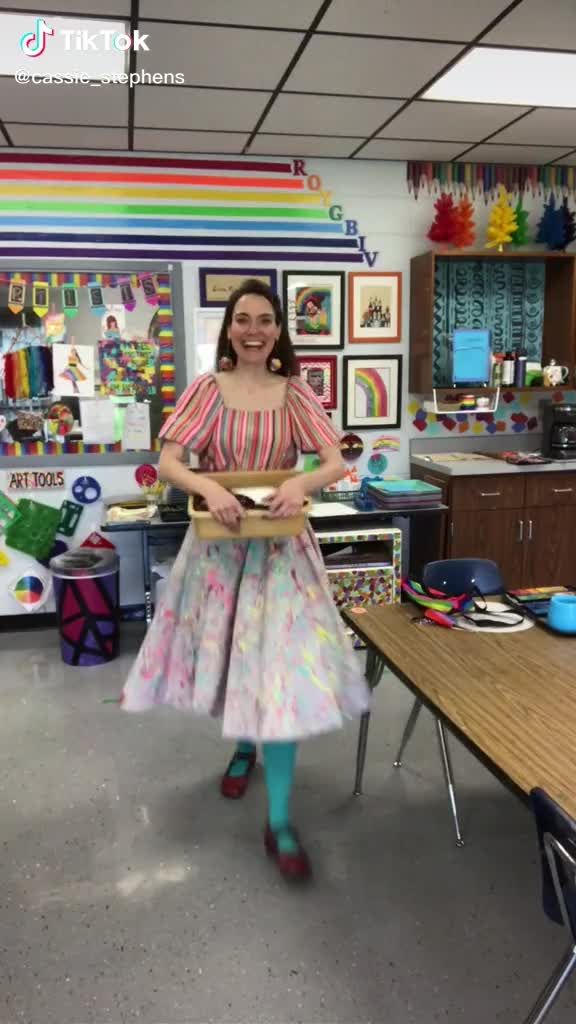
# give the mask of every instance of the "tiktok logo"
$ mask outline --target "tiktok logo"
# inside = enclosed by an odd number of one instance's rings
[[[42,55],[46,48],[46,41],[48,37],[54,35],[54,29],[49,26],[43,18],[37,17],[35,23],[35,27],[34,31],[26,33],[20,38],[20,46],[25,55],[29,57],[38,57]]]

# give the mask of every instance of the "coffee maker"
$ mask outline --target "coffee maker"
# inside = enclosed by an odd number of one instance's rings
[[[543,407],[543,426],[542,455],[555,461],[576,460],[576,404],[561,403],[557,404],[548,401]]]

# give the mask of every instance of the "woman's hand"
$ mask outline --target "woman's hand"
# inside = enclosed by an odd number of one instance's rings
[[[237,530],[241,519],[245,517],[245,511],[235,496],[223,487],[214,481],[208,481],[203,495],[209,510],[214,519],[231,530]]]
[[[303,480],[297,476],[284,481],[271,497],[268,502],[268,509],[267,518],[287,518],[296,515],[301,511],[307,496],[304,486]]]

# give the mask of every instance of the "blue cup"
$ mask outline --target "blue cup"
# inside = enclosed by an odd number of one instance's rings
[[[569,634],[576,634],[576,594],[557,594],[552,596],[549,604],[548,619],[548,625],[553,629],[559,632]]]

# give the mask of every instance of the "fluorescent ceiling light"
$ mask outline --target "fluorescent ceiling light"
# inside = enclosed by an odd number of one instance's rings
[[[576,54],[572,53],[502,49],[486,47],[473,49],[426,91],[423,98],[437,100],[571,108],[576,107]]]
[[[10,77],[23,70],[36,76],[61,75],[81,73],[93,81],[101,80],[104,75],[119,75],[127,70],[128,63],[127,50],[118,49],[117,42],[124,46],[123,38],[129,29],[124,21],[98,21],[77,17],[64,18],[32,14],[2,14],[0,16],[0,76]],[[38,85],[29,85],[30,89],[43,87]]]

